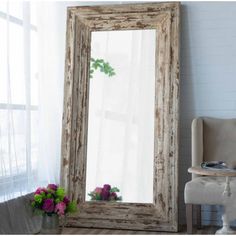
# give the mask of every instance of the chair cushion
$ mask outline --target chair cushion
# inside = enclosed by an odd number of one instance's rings
[[[186,183],[184,192],[185,204],[202,204],[217,205],[221,205],[223,202],[223,196],[222,196],[225,186],[226,178],[222,177],[198,177],[193,179],[193,180]],[[231,179],[230,177],[230,183],[231,193],[235,195],[236,197],[236,177],[232,177]]]

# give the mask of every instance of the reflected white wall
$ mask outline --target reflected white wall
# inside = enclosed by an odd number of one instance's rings
[[[101,58],[108,62],[115,70],[116,75],[112,77],[108,77],[100,72],[96,72],[90,80],[89,115],[88,142],[86,192],[90,192],[96,187],[105,184],[110,184],[119,188],[124,202],[136,202],[149,203],[153,202],[153,170],[154,148],[154,110],[155,88],[155,50],[156,30],[135,30],[131,31],[92,32],[92,58]]]

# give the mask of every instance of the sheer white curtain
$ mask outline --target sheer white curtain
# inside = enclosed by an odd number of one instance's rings
[[[89,116],[87,174],[86,192],[87,193],[104,184],[110,184],[119,188],[124,202],[136,202],[153,203],[153,171],[154,149],[154,110],[155,88],[155,45],[156,35],[155,30],[134,30],[132,31],[96,32],[92,33],[92,58],[101,58],[108,62],[115,70],[116,75],[109,78],[99,72],[96,72],[90,82]]]
[[[64,67],[66,20],[66,6],[78,5],[99,4],[103,2],[19,2],[12,2],[0,1],[0,146],[0,201],[4,201],[32,191],[38,186],[43,186],[50,182],[58,183],[60,171],[61,124],[63,97]],[[110,34],[104,40],[104,44],[96,44],[95,56],[102,57],[113,65],[117,75],[113,78],[101,78],[99,72],[91,81],[91,104],[97,99],[99,103],[99,107],[89,112],[96,117],[90,124],[93,132],[89,139],[96,131],[106,135],[100,140],[100,136],[94,135],[94,140],[88,140],[98,149],[89,149],[88,158],[87,192],[104,183],[109,183],[120,188],[125,201],[151,202],[152,196],[152,171],[153,149],[152,134],[146,130],[151,130],[153,120],[147,120],[144,124],[145,115],[152,114],[152,101],[145,98],[153,95],[153,81],[146,83],[151,71],[151,61],[153,49],[147,46],[152,44],[153,34],[144,36],[138,32],[132,32],[128,41]],[[124,54],[128,46],[130,50],[128,55]],[[107,54],[101,54],[106,47]]]
[[[38,38],[39,42],[38,46],[40,50],[39,53],[39,82],[40,80],[39,89],[41,92],[39,98],[39,146],[38,173],[38,179],[48,182],[58,183],[60,171],[60,156],[61,136],[63,93],[64,67],[65,39],[65,28],[66,20],[65,16],[66,12],[64,7],[59,4],[53,2],[49,3],[45,2],[41,2],[36,5],[38,13]]]
[[[58,183],[60,168],[61,125],[63,97],[64,65],[66,22],[66,5],[70,5],[70,2],[66,3],[53,2],[49,3],[45,2],[13,2],[1,1],[0,6],[0,117],[0,201],[4,201],[33,191],[38,186],[43,186],[50,182]]]

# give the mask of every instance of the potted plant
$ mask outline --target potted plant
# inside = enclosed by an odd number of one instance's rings
[[[69,213],[73,213],[77,211],[77,206],[76,202],[72,201],[68,200],[70,199],[65,195],[65,190],[61,187],[55,184],[49,184],[46,188],[42,188],[40,187],[36,190],[34,194],[34,198],[31,202],[31,206],[33,207],[34,212],[38,212],[38,213],[42,214],[43,218],[42,219],[42,225],[40,233],[45,234],[55,234],[59,233],[59,216],[64,216]]]
[[[104,184],[104,186],[102,187],[97,187],[92,191],[89,193],[87,194],[89,195],[91,199],[89,200],[96,201],[121,201],[122,199],[122,197],[117,195],[118,194],[116,193],[121,191],[116,187],[112,187],[108,184]]]

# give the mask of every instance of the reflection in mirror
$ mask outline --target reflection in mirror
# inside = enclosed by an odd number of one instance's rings
[[[92,32],[91,53],[92,58],[89,97],[88,143],[87,148],[86,193],[86,201],[92,200],[88,194],[97,187],[103,187],[104,184],[108,184],[119,189],[118,196],[122,196],[122,202],[153,203],[153,176],[154,144],[154,119],[155,85],[155,54],[156,30],[127,30],[125,31],[110,31]],[[104,200],[115,199],[103,196],[96,200]],[[93,64],[98,59],[97,66]],[[97,189],[98,193],[102,189]]]

